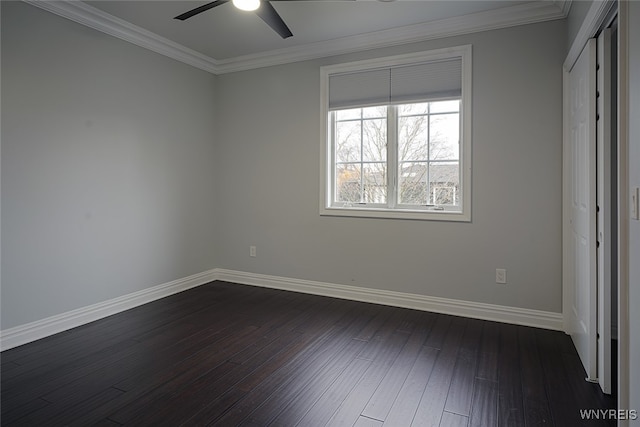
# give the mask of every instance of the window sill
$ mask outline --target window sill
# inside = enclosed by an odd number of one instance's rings
[[[471,218],[469,213],[453,211],[421,210],[372,208],[361,208],[351,207],[347,208],[337,207],[325,207],[320,210],[320,216],[332,216],[353,217],[370,218],[420,220],[431,221],[464,222],[471,222]]]

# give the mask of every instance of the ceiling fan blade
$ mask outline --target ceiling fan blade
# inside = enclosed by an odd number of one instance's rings
[[[174,19],[182,20],[183,21],[196,15],[206,11],[210,9],[228,2],[230,0],[216,0],[191,10],[175,17]]]
[[[283,38],[287,38],[292,36],[293,34],[284,22],[280,16],[270,3],[269,1],[261,0],[261,6],[254,12],[266,23]]]

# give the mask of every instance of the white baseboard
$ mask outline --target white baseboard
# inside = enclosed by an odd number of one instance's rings
[[[217,279],[230,282],[332,297],[386,305],[494,321],[554,330],[563,330],[563,315],[559,313],[459,300],[359,287],[288,278],[221,269],[217,269]]]
[[[102,302],[26,324],[0,331],[0,352],[9,349],[76,327],[86,324],[129,309],[154,301],[176,293],[184,291],[216,280],[216,269],[190,276]]]
[[[550,312],[428,296],[298,279],[289,278],[221,269],[213,269],[208,271],[92,305],[5,330],[0,331],[0,350],[4,351],[57,333],[65,331],[156,300],[183,291],[217,280],[235,283],[318,295],[420,310],[446,314],[556,330],[562,330],[563,323],[562,314]]]

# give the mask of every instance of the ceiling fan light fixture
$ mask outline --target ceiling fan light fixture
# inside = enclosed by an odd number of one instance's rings
[[[253,11],[257,10],[260,6],[260,0],[232,0],[233,5],[239,9],[246,11]]]

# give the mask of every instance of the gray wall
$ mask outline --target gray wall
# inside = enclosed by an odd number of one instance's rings
[[[629,226],[629,258],[630,262],[629,281],[629,327],[630,347],[630,402],[629,409],[635,409],[639,412],[637,420],[630,422],[634,426],[640,426],[640,272],[640,266],[638,262],[640,258],[640,221],[631,220]],[[629,139],[629,188],[640,187],[640,123],[638,119],[640,115],[640,2],[630,1],[628,5],[629,9],[629,78],[630,82],[629,99],[629,116],[630,120]]]
[[[224,75],[216,77],[21,3],[2,2],[2,330],[217,267],[288,277],[559,312],[561,308],[561,65],[565,55],[565,22],[557,21]],[[473,223],[460,223],[319,217],[319,66],[333,63],[473,43]],[[508,285],[495,285],[495,268],[508,269]],[[257,245],[258,257],[249,258],[249,245]]]
[[[114,38],[20,2],[2,2],[2,310],[1,327],[5,329],[209,270],[217,265],[215,238],[215,185],[214,154],[215,116],[215,76]]]
[[[550,311],[561,312],[561,234],[562,66],[565,54],[565,22],[557,21],[318,60],[219,76],[219,105],[225,107],[224,120],[220,121],[218,137],[222,142],[217,153],[217,167],[225,182],[220,188],[220,253],[219,266],[236,270]],[[473,223],[460,223],[319,217],[319,65],[464,44],[473,44]],[[495,268],[507,268],[508,285],[495,285]],[[257,245],[258,257],[249,258],[249,245]]]

